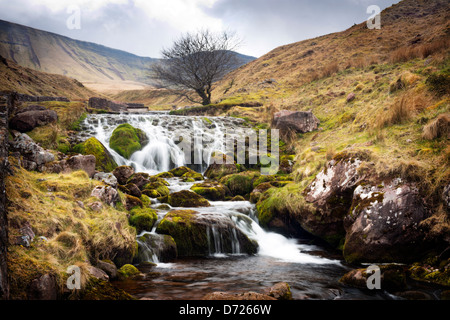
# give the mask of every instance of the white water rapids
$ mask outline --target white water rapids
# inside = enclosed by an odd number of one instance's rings
[[[86,138],[94,136],[109,150],[118,165],[126,165],[133,166],[137,172],[145,172],[152,175],[185,165],[189,166],[197,171],[202,173],[207,169],[210,155],[215,151],[224,152],[224,132],[226,128],[238,127],[242,124],[242,120],[231,118],[210,118],[206,120],[201,117],[180,117],[170,116],[164,113],[154,113],[156,114],[97,115],[90,115],[83,124],[84,128],[83,135]],[[307,253],[316,249],[314,246],[299,244],[297,240],[287,238],[281,235],[262,229],[257,222],[254,205],[247,201],[235,202],[218,202],[210,201],[212,207],[204,208],[191,208],[200,214],[211,215],[216,215],[218,219],[228,218],[250,239],[255,241],[259,244],[258,255],[270,257],[286,262],[306,264],[340,264],[338,260],[332,260]],[[129,160],[122,157],[109,147],[109,140],[115,128],[122,123],[127,123],[144,131],[149,139],[149,143],[140,151],[133,154]],[[180,149],[175,140],[179,137],[180,132],[185,133],[195,133],[193,141],[197,141],[201,136],[201,143],[197,143],[191,153],[193,157],[205,158],[200,164],[194,166],[186,164],[186,154]],[[221,236],[213,226],[207,231],[210,239],[210,255],[220,257],[225,255],[221,249]],[[190,189],[193,183],[185,183],[177,179],[167,179],[170,185],[171,192]],[[159,263],[157,254],[148,247],[148,260]],[[238,240],[233,241],[233,254],[237,255],[241,254]],[[159,222],[168,211],[158,211]],[[147,232],[155,234],[155,229]]]

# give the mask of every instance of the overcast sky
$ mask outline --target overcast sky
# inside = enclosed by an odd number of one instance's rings
[[[37,0],[0,0],[0,19],[9,21],[67,36],[75,39],[98,43],[106,46],[123,50],[142,56],[159,58],[161,49],[170,45],[180,34],[205,28],[217,31],[224,30],[234,31],[243,40],[238,52],[258,57],[281,45],[287,44],[346,29],[354,24],[363,22],[371,15],[366,12],[369,5],[377,5],[383,10],[400,0]],[[80,29],[68,29],[67,20],[77,11],[68,11],[73,5],[80,10]]]

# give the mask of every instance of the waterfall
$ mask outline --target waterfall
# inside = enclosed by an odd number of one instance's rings
[[[90,115],[83,123],[83,137],[88,138],[94,136],[108,149],[118,165],[126,165],[133,166],[137,172],[145,172],[152,175],[185,165],[197,171],[202,173],[207,169],[212,153],[217,151],[226,153],[225,136],[225,131],[230,128],[236,129],[242,126],[242,120],[233,118],[225,118],[219,117],[207,121],[200,117],[178,117],[170,116],[166,113],[152,113],[154,114],[136,115],[131,114],[123,115]],[[208,225],[206,232],[210,256],[219,257],[228,254],[242,254],[237,229],[241,230],[249,239],[258,243],[259,249],[258,254],[296,263],[306,263],[321,264],[338,262],[304,253],[313,247],[299,245],[295,240],[286,238],[281,235],[263,230],[258,224],[255,206],[248,201],[234,202],[211,201],[211,207],[205,208],[191,208],[202,215]],[[125,159],[109,147],[109,140],[116,127],[123,123],[127,123],[144,131],[149,140],[148,144],[140,151],[134,153],[130,159]],[[137,241],[140,248],[140,260],[159,263],[161,253],[163,249],[163,236],[155,233],[156,225],[151,232],[145,232],[138,236]],[[169,189],[173,192],[191,188],[192,184],[183,182],[178,179],[167,179],[170,184]],[[184,137],[189,136],[187,144],[179,144],[180,136]],[[160,212],[158,222],[163,218],[164,214]],[[235,131],[234,135],[240,135],[239,131]],[[226,247],[232,252],[225,252]]]
[[[170,116],[166,113],[150,113],[144,115],[140,114],[114,115],[105,114],[101,115],[89,115],[83,124],[83,137],[96,137],[109,151],[118,165],[128,165],[134,167],[137,172],[143,172],[154,174],[167,171],[180,166],[187,166],[203,174],[208,167],[212,153],[217,151],[225,153],[225,137],[224,132],[225,128],[239,128],[242,123],[242,119],[226,118],[218,118],[213,121],[200,117],[178,117]],[[109,147],[109,141],[114,130],[122,123],[127,123],[144,131],[149,140],[148,144],[141,150],[134,153],[130,159],[125,159]]]

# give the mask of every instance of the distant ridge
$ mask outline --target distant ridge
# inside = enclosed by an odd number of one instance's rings
[[[0,20],[0,55],[17,63],[22,66],[45,72],[64,75],[78,80],[84,83],[89,82],[98,83],[121,82],[135,82],[150,85],[154,84],[150,70],[151,65],[159,59],[139,56],[120,50],[89,42],[75,40],[68,37],[49,32],[36,29],[18,24]],[[244,55],[237,54],[241,62],[240,66],[257,58]]]

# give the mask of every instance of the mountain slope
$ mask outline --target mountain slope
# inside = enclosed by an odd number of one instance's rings
[[[93,43],[75,40],[64,36],[0,20],[0,55],[17,63],[22,66],[45,72],[64,75],[74,78],[96,89],[108,88],[103,91],[113,91],[120,87],[132,88],[143,87],[154,84],[150,70],[151,65],[159,60],[146,57],[140,57],[127,52],[110,48]],[[236,53],[240,62],[239,66],[251,61],[256,58]]]
[[[61,75],[51,74],[38,71],[29,68],[25,68],[20,66],[14,62],[6,59],[0,56],[0,91],[15,91],[24,94],[40,96],[63,96],[73,100],[86,100],[93,96],[99,95],[90,90],[78,81]]]
[[[83,82],[88,81],[96,82],[113,81],[122,81],[126,80],[149,83],[148,74],[150,65],[155,59],[141,57],[122,51],[109,48],[92,43],[74,40],[63,36],[0,20],[0,55],[12,60],[20,65],[41,71],[69,76]]]
[[[352,67],[363,67],[373,64],[386,63],[399,58],[409,50],[430,48],[445,49],[449,44],[448,40],[450,33],[450,3],[445,0],[405,0],[381,12],[381,18],[382,26],[381,30],[367,30],[366,22],[356,25],[344,31],[279,47],[256,60],[230,73],[215,92],[214,98],[219,99],[240,96],[244,99],[262,99],[266,96],[276,95],[280,97],[288,95],[304,84]]]

